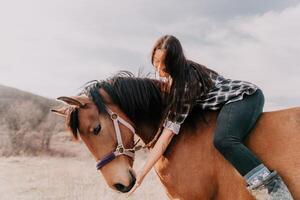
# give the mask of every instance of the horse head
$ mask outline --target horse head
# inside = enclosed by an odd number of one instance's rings
[[[159,125],[163,108],[160,90],[157,82],[151,79],[143,78],[137,78],[128,73],[116,76],[106,81],[93,81],[86,85],[80,96],[70,97],[61,97],[57,98],[67,104],[62,108],[51,111],[65,117],[67,126],[75,138],[80,137],[97,161],[97,169],[101,171],[108,185],[112,188],[122,192],[128,192],[133,186],[135,182],[135,175],[132,166],[133,166],[134,154],[137,149],[134,142],[134,135],[136,134],[147,144],[153,139]]]
[[[106,107],[106,111],[100,111],[95,103],[88,98],[87,96],[83,95],[72,97],[59,97],[58,100],[62,101],[66,104],[58,109],[54,109],[51,111],[65,118],[67,128],[72,132],[75,139],[79,136],[91,153],[97,162],[97,170],[100,170],[107,183],[111,188],[121,192],[128,192],[133,186],[135,182],[135,175],[132,169],[134,154],[134,135],[130,121],[119,108],[111,103],[111,100],[107,94],[103,91],[101,91]],[[119,127],[119,120],[124,120],[126,122]]]

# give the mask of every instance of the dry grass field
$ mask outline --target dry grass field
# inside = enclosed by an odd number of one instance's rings
[[[25,157],[20,156],[16,157],[0,157],[0,199],[3,200],[118,200],[125,199],[140,200],[167,199],[162,187],[154,171],[153,171],[147,176],[142,185],[130,198],[126,198],[126,195],[114,191],[107,186],[101,174],[95,170],[95,163],[93,159],[87,156],[82,155],[74,157],[55,157],[51,156]],[[137,165],[143,161],[144,155],[138,154],[136,162]],[[81,144],[80,146],[83,151],[87,151]],[[75,146],[77,144],[71,144]]]
[[[100,174],[94,170],[94,162],[89,159],[66,158],[48,157],[17,157],[3,158],[0,158],[0,188],[1,200],[75,200],[113,200],[130,199],[134,200],[149,199],[167,199],[154,172],[151,173],[145,180],[142,186],[129,199],[123,194],[117,193],[106,186],[105,182]]]
[[[64,128],[63,124],[64,120],[51,113],[50,109],[57,106],[57,102],[53,100],[42,97],[13,88],[0,85],[0,200],[95,200],[114,200],[127,199],[125,195],[115,192],[107,186],[101,174],[95,170],[95,162],[91,157],[88,151],[81,142],[73,142],[70,133],[62,132]],[[143,184],[130,199],[167,199],[162,187],[154,171],[145,179]],[[137,156],[135,164],[141,164],[145,158],[145,154],[141,152]]]

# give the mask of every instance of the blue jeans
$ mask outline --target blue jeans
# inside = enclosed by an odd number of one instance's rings
[[[218,115],[217,120],[216,128],[214,138],[214,145],[218,150],[239,172],[243,176],[262,163],[242,142],[248,135],[251,131],[251,130],[255,125],[262,112],[264,104],[264,96],[262,91],[259,88],[256,92],[251,95],[244,95],[243,99],[238,101],[229,103],[224,105],[221,109]]]

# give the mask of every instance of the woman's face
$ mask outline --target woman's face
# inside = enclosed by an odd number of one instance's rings
[[[153,64],[155,68],[155,69],[159,74],[160,77],[167,77],[170,75],[166,72],[165,71],[166,67],[165,64],[166,50],[157,49],[154,54],[153,60]]]

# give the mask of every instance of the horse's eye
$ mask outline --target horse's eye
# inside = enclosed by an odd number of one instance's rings
[[[94,128],[93,131],[94,135],[98,135],[101,129],[101,125],[100,124]]]

